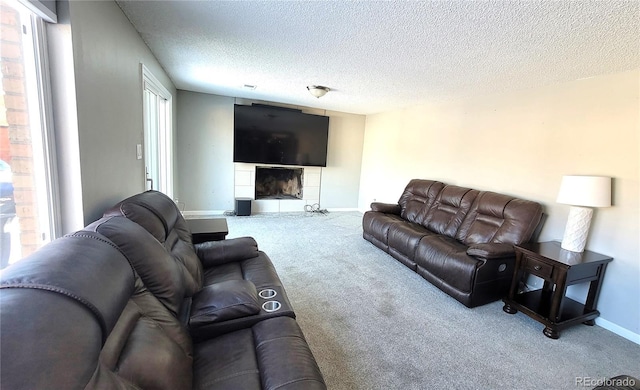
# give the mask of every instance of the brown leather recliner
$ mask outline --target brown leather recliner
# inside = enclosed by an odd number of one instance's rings
[[[266,318],[284,315],[295,318],[294,312],[281,281],[269,257],[259,249],[253,237],[246,237],[201,243],[192,245],[191,234],[182,215],[173,201],[162,193],[155,191],[146,191],[123,200],[105,212],[105,217],[87,227],[108,237],[123,249],[143,278],[147,274],[142,270],[153,269],[163,258],[173,262],[183,276],[184,290],[174,291],[181,301],[177,312],[183,321],[188,323],[193,337],[197,340],[253,324]],[[252,300],[260,290],[273,289],[281,306],[277,311],[255,310]],[[158,254],[149,257],[150,249],[143,249],[141,244],[151,242],[163,250],[163,257]],[[156,281],[146,281],[148,285],[156,285]],[[212,313],[212,308],[219,309],[216,315]],[[240,311],[236,314],[232,312],[234,307]],[[132,242],[140,243],[136,245],[127,245]],[[260,305],[264,300],[258,298]]]
[[[515,261],[514,245],[529,241],[542,219],[542,206],[538,203],[488,191],[481,191],[442,183],[438,181],[414,179],[409,182],[397,204],[371,203],[371,209],[363,215],[363,237],[377,246],[442,290],[468,307],[474,307],[494,301],[505,296],[509,288]]]
[[[98,221],[83,230],[52,242],[30,256],[4,270],[0,278],[0,315],[2,320],[0,338],[0,388],[13,389],[231,389],[326,389],[321,373],[297,323],[286,311],[277,317],[256,312],[255,285],[250,281],[276,283],[266,254],[261,256],[253,239],[229,240],[219,245],[205,245],[206,258],[196,256],[187,234],[185,242],[175,238],[178,232],[159,227],[154,223],[147,224],[155,234],[122,216],[109,216]],[[217,267],[208,285],[204,284],[206,272]],[[261,257],[266,267],[250,261]],[[198,338],[193,337],[194,316],[196,324]],[[200,273],[196,261],[205,261]],[[197,328],[206,323],[212,324],[211,328]],[[238,270],[242,270],[245,276],[238,276]]]

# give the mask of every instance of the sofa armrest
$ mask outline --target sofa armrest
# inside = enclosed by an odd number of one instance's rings
[[[484,243],[480,244],[474,244],[468,247],[467,252],[468,255],[481,258],[488,259],[511,257],[515,255],[515,250],[513,244],[501,243]]]
[[[239,261],[251,258],[257,257],[259,253],[257,243],[254,238],[250,237],[237,238],[218,241],[208,241],[194,245],[196,253],[202,264],[205,269],[215,266],[231,262]]]
[[[401,206],[398,204],[393,204],[377,202],[373,202],[372,204],[371,202],[371,210],[388,214],[392,214],[399,215],[401,214]]]

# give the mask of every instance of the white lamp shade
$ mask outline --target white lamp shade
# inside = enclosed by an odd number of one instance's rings
[[[600,176],[563,176],[557,200],[558,203],[567,204],[576,206],[593,207],[611,207],[611,178]]]

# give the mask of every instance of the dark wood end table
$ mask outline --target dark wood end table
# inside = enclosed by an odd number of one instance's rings
[[[225,218],[209,218],[205,219],[187,219],[186,222],[192,234],[192,243],[195,244],[210,241],[215,241],[224,240],[228,234],[228,226]]]
[[[596,310],[596,306],[607,264],[614,259],[610,257],[590,251],[579,253],[562,249],[560,242],[528,243],[515,246],[516,260],[513,278],[508,297],[503,299],[504,305],[503,310],[510,314],[515,314],[519,310],[546,326],[543,332],[547,337],[555,339],[559,338],[559,331],[570,326],[582,323],[589,325],[595,325],[594,319],[601,314]],[[589,282],[589,290],[584,304],[566,297],[567,286]],[[537,290],[523,292],[519,291],[519,286],[530,275],[534,275],[544,280],[543,288]]]

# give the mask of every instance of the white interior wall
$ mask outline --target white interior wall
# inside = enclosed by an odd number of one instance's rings
[[[542,203],[548,216],[540,237],[541,241],[561,240],[570,206],[555,203],[562,175],[581,174],[610,176],[614,178],[613,207],[596,209],[587,249],[615,257],[607,269],[598,307],[601,313],[598,323],[640,342],[640,235],[639,78],[639,69],[618,74],[597,77],[536,89],[454,102],[421,106],[368,116],[366,122],[359,207],[365,211],[373,200],[396,203],[406,183],[412,178],[436,179],[447,183],[510,194]],[[570,294],[580,295],[580,289],[574,289]]]

